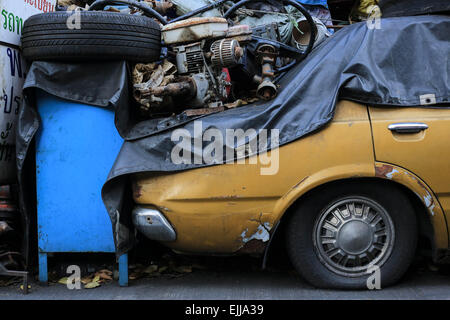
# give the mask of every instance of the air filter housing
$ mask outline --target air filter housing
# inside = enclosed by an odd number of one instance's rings
[[[212,65],[216,67],[231,67],[237,65],[242,55],[242,49],[240,46],[238,41],[233,39],[223,39],[214,42],[211,46],[211,53],[212,51],[211,61]]]

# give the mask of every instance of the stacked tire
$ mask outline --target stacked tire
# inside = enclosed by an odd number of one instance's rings
[[[33,16],[25,21],[22,36],[22,47],[24,57],[30,61],[40,60],[45,61],[75,61],[84,62],[88,61],[123,60],[138,62],[151,62],[159,59],[161,48],[161,32],[159,24],[149,17],[112,12],[98,11],[78,11],[74,12],[58,12],[39,14]]]

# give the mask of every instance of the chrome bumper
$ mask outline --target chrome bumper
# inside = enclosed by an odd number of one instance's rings
[[[176,241],[176,232],[168,221],[161,212],[154,208],[150,208],[137,206],[132,210],[132,220],[134,225],[137,230],[143,234],[148,238],[152,240],[161,241]]]

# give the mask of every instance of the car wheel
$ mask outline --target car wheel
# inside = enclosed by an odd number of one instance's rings
[[[313,285],[322,288],[355,289],[364,289],[376,287],[378,282],[381,288],[392,284],[399,280],[406,271],[414,258],[417,240],[417,224],[414,210],[405,194],[395,186],[377,183],[365,184],[352,182],[344,185],[334,185],[312,194],[301,202],[291,217],[287,229],[287,241],[288,253],[294,266],[303,278]],[[378,273],[379,279],[374,278]]]
[[[25,21],[22,36],[22,47],[24,57],[30,61],[42,60],[61,61],[89,61],[122,60],[140,62],[151,62],[159,60],[161,48],[161,31],[158,23],[147,17],[112,12],[78,11],[80,25],[72,28],[68,20],[72,14],[68,12],[56,12],[39,14],[32,16]]]

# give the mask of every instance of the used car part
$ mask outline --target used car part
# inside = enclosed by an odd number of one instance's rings
[[[257,83],[256,96],[265,100],[273,99],[277,93],[277,87],[275,83],[276,75],[287,70],[296,64],[296,60],[283,66],[280,71],[276,70],[276,64],[279,56],[286,56],[300,60],[307,56],[308,46],[305,51],[301,51],[277,41],[265,38],[274,32],[264,26],[256,28],[257,35],[252,36],[253,30],[245,25],[240,25],[229,27],[227,19],[216,17],[197,17],[174,22],[163,26],[162,31],[163,42],[175,56],[178,74],[184,76],[174,80],[175,85],[171,84],[158,88],[146,88],[142,90],[142,84],[135,84],[135,95],[138,101],[145,101],[154,107],[169,106],[174,103],[174,97],[185,96],[180,100],[184,108],[220,108],[229,100],[231,91],[231,80],[229,68],[246,69],[253,58],[260,65],[258,75],[253,74],[250,80]],[[288,1],[280,1],[284,4],[291,4],[301,12],[305,12],[307,22],[313,21],[306,10],[299,4]],[[223,17],[229,17],[248,2],[241,1],[230,8]],[[245,45],[252,41],[253,57],[248,56]],[[313,23],[310,27],[313,36],[317,29]],[[315,39],[311,38],[308,43],[314,43]],[[209,6],[200,9],[207,10]],[[243,71],[249,74],[253,72]]]
[[[275,75],[287,71],[305,58],[311,51],[316,40],[317,27],[315,22],[309,13],[299,2],[288,0],[279,0],[279,2],[286,6],[289,5],[295,8],[303,14],[306,22],[309,26],[310,34],[307,44],[302,52],[296,48],[288,46],[283,43],[273,39],[269,40],[258,36],[253,36],[253,39],[256,43],[256,47],[255,54],[261,65],[261,76],[253,78],[259,83],[257,91],[257,96],[263,99],[268,100],[272,99],[276,96],[277,88],[274,83],[275,79]],[[241,0],[233,5],[228,11],[222,16],[227,19],[231,17],[236,11],[247,4],[251,4],[252,0]],[[289,57],[297,60],[281,67],[281,70],[276,70],[275,65],[278,56],[283,57]],[[266,34],[271,33],[266,31]]]
[[[311,51],[313,47],[316,35],[315,23],[308,11],[302,6],[299,2],[290,0],[277,0],[284,5],[290,5],[294,7],[301,12],[304,16],[307,22],[309,23],[311,32],[311,37],[305,51],[300,53],[297,57],[297,60],[300,61],[304,59]],[[230,18],[238,9],[254,0],[242,0],[232,6],[223,16],[226,19]]]
[[[251,31],[243,26],[236,28],[229,28],[227,20],[217,17],[196,17],[165,25],[162,29],[162,37],[164,44],[170,45],[169,52],[174,56],[178,75],[174,78],[172,82],[163,86],[154,86],[147,88],[135,83],[135,95],[140,101],[142,97],[152,97],[153,107],[157,107],[161,105],[168,105],[165,100],[169,99],[173,100],[176,96],[182,96],[181,103],[184,108],[200,108],[204,107],[219,108],[228,99],[230,90],[227,68],[234,67],[239,64],[244,54],[241,44],[249,40]]]
[[[279,54],[278,50],[273,46],[269,44],[262,44],[257,48],[256,55],[258,60],[262,67],[261,76],[255,76],[254,80],[259,83],[257,90],[257,96],[265,100],[271,100],[276,96],[277,92],[277,87],[273,82],[275,77],[274,66],[277,58]]]
[[[68,19],[73,15],[69,12],[56,12],[34,15],[25,21],[22,36],[22,47],[24,57],[30,61],[46,60],[59,61],[77,61],[122,60],[141,62],[150,62],[159,60],[161,48],[161,33],[159,24],[153,20],[146,17],[112,12],[80,11],[74,14],[80,14],[79,28],[69,29],[67,25]]]

